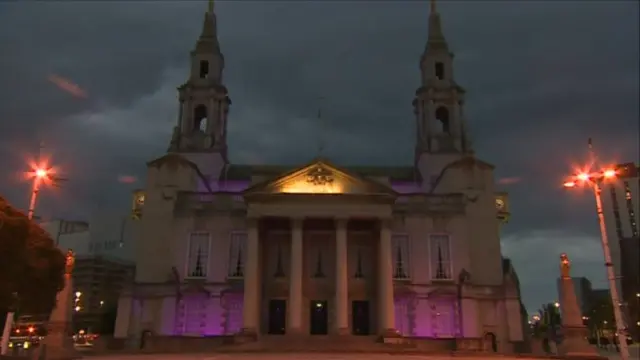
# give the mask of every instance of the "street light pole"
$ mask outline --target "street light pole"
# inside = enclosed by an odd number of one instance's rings
[[[609,241],[605,222],[601,196],[601,183],[606,180],[614,180],[618,175],[615,169],[609,169],[594,173],[582,172],[563,184],[567,188],[573,188],[580,184],[592,187],[596,202],[596,207],[599,225],[606,270],[610,289],[610,294],[614,315],[621,359],[624,360],[629,360],[629,350],[627,344],[627,340],[625,324],[621,309],[621,304],[617,286],[615,271],[611,254]],[[590,167],[595,166],[596,158],[593,148],[591,138],[588,143],[590,159]]]
[[[55,186],[59,186],[58,182],[66,180],[55,176],[55,172],[43,162],[42,155],[43,145],[41,142],[39,149],[38,156],[35,164],[32,165],[32,170],[30,174],[33,179],[33,183],[30,198],[29,206],[27,216],[29,220],[33,220],[38,195],[42,185],[48,181],[51,184]],[[7,314],[3,331],[2,338],[0,342],[0,355],[6,355],[8,351],[8,346],[15,315],[11,308]]]
[[[627,344],[627,340],[626,331],[622,314],[617,286],[615,271],[611,256],[610,247],[605,222],[601,196],[601,188],[598,181],[593,181],[593,189],[596,200],[596,206],[601,235],[602,246],[605,259],[605,265],[610,288],[610,292],[616,324],[616,329],[619,342],[620,355],[622,360],[629,360],[629,350]]]

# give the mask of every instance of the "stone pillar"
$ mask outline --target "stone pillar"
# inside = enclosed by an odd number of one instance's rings
[[[378,311],[379,327],[381,334],[384,338],[398,337],[395,327],[395,312],[393,286],[392,257],[391,231],[389,221],[381,221],[379,244],[378,249],[378,301],[379,307]]]
[[[561,254],[561,261],[560,304],[562,325],[563,339],[562,343],[559,347],[559,355],[567,357],[597,359],[598,353],[595,347],[588,343],[586,339],[588,332],[582,321],[582,315],[578,303],[572,278],[569,273],[570,263],[566,254]]]
[[[56,296],[56,304],[50,315],[47,325],[47,334],[35,354],[35,359],[52,360],[62,360],[81,359],[82,357],[75,349],[71,335],[72,331],[72,309],[74,302],[72,272],[75,261],[75,254],[69,249],[66,258],[66,266],[64,278],[65,283],[63,289]]]
[[[303,227],[302,219],[292,219],[291,224],[291,248],[290,271],[289,275],[290,283],[289,287],[288,322],[288,331],[291,333],[300,333],[302,330],[302,293],[303,271]]]
[[[244,290],[243,313],[243,321],[242,334],[250,336],[257,336],[259,327],[259,310],[260,298],[259,275],[259,232],[257,219],[249,219],[249,223],[244,276]]]
[[[336,276],[335,283],[336,288],[335,292],[336,296],[335,303],[335,325],[338,334],[345,335],[349,333],[348,308],[348,259],[347,254],[348,250],[347,241],[347,219],[337,219],[336,226]]]

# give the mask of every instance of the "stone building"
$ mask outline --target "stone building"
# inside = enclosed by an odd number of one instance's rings
[[[134,201],[135,212],[140,216],[141,232],[137,245],[135,285],[120,301],[115,338],[135,338],[141,335],[199,337],[240,334],[253,338],[268,334],[314,334],[377,335],[386,339],[408,338],[493,339],[497,351],[510,351],[511,343],[523,340],[519,290],[512,271],[503,271],[499,229],[509,212],[508,195],[496,192],[492,165],[475,157],[465,121],[465,91],[454,79],[453,56],[442,33],[440,17],[432,3],[426,48],[419,61],[420,83],[414,99],[416,143],[415,166],[381,167],[339,166],[327,159],[314,159],[298,167],[240,165],[229,162],[227,155],[227,122],[231,102],[223,80],[224,59],[217,39],[216,18],[212,5],[204,17],[202,32],[191,55],[190,76],[179,89],[179,116],[167,154],[148,163],[147,185]]]

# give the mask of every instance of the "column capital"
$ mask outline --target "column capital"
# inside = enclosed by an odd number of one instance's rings
[[[379,218],[380,229],[383,230],[389,230],[393,227],[392,226],[393,219],[389,218]]]
[[[345,217],[335,217],[334,220],[337,229],[346,229],[348,224],[349,218]]]
[[[290,217],[290,220],[292,229],[301,229],[303,225],[304,219],[304,217],[300,216],[292,216],[294,217]]]
[[[259,221],[259,217],[248,217],[246,220],[247,227],[250,228],[258,228]]]

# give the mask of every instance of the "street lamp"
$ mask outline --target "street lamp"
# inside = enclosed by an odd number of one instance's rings
[[[56,171],[52,167],[47,165],[46,161],[43,161],[42,156],[43,145],[41,142],[38,157],[35,162],[30,164],[31,171],[26,174],[33,182],[30,197],[29,206],[27,214],[28,219],[32,220],[34,216],[37,197],[43,184],[49,184],[55,186],[59,186],[59,183],[66,180],[55,175]],[[14,311],[9,311],[6,316],[5,325],[2,338],[0,341],[0,355],[6,355],[8,351],[8,347],[11,327],[13,327],[14,317]]]
[[[602,169],[604,170],[594,172],[588,171],[583,171],[570,177],[563,185],[566,188],[590,187],[593,191],[596,202],[596,207],[601,235],[601,239],[610,291],[616,325],[617,334],[619,342],[620,354],[622,360],[629,360],[629,350],[627,345],[626,330],[624,325],[624,321],[620,307],[620,303],[616,281],[616,277],[610,251],[610,247],[607,233],[603,210],[601,195],[601,184],[610,181],[614,181],[617,177],[617,173],[615,169]],[[596,159],[595,158],[591,144],[591,140],[589,140],[589,149],[592,160]]]

